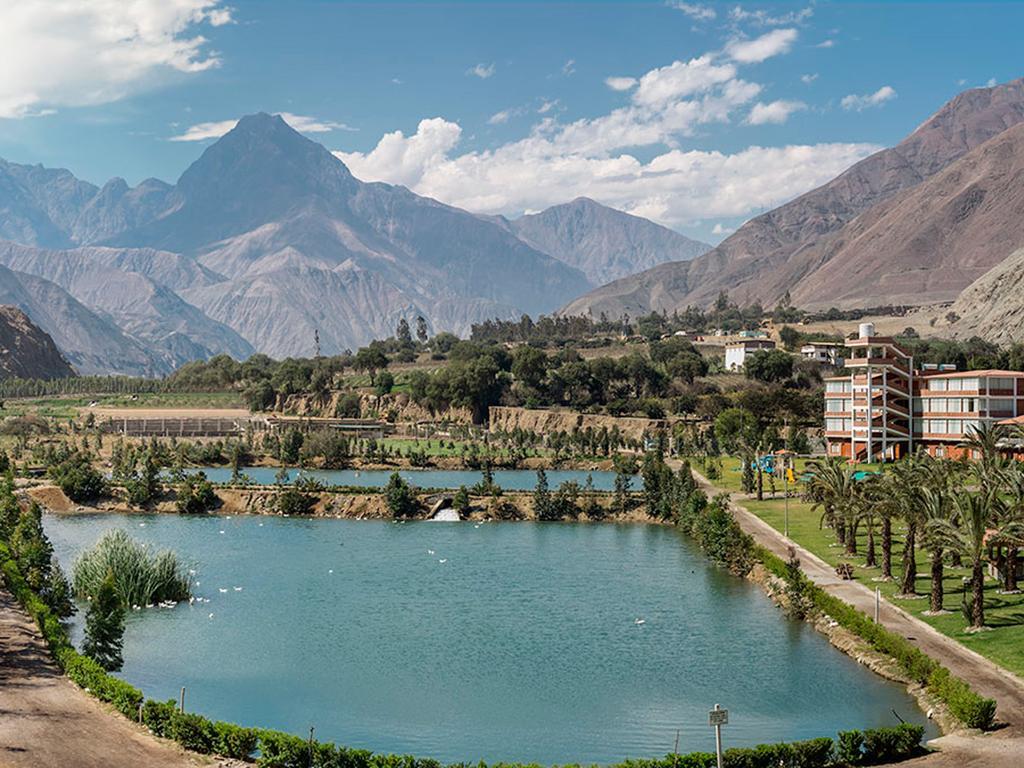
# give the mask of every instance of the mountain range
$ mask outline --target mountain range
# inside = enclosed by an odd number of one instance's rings
[[[1024,245],[1024,97],[1024,78],[999,86],[967,90],[951,100],[897,145],[867,157],[828,183],[749,221],[714,249],[692,260],[668,262],[610,283],[568,304],[563,313],[617,316],[710,305],[722,291],[741,304],[758,301],[769,307],[789,292],[794,304],[802,308],[860,307],[952,301],[970,284]]]
[[[516,220],[476,215],[388,184],[360,182],[329,150],[297,133],[279,117],[261,113],[243,117],[232,130],[208,147],[173,185],[149,178],[133,188],[120,178],[97,188],[66,171],[0,161],[0,240],[0,301],[19,305],[51,336],[80,371],[159,375],[186,361],[223,353],[239,358],[258,350],[276,357],[312,354],[315,332],[326,355],[391,334],[400,319],[423,315],[432,329],[465,333],[475,321],[549,312],[593,287],[664,260],[693,257],[710,247],[643,219],[582,199]]]

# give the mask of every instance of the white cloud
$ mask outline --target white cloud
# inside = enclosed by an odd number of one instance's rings
[[[992,77],[986,82],[986,87],[988,88],[992,88],[996,86],[997,82],[996,78]]]
[[[756,38],[748,40],[744,39],[733,40],[726,47],[726,53],[734,60],[741,63],[758,63],[775,56],[786,53],[790,50],[798,35],[798,30],[791,28],[785,29],[774,29]]]
[[[778,26],[794,24],[799,24],[809,19],[813,14],[813,8],[807,7],[797,11],[793,11],[777,15],[773,15],[763,10],[748,11],[737,5],[729,12],[729,18],[734,22],[750,23],[761,26]]]
[[[423,120],[410,136],[398,130],[384,135],[370,152],[334,152],[359,178],[407,185],[417,192],[476,212],[514,215],[537,210],[583,195],[677,228],[699,221],[741,217],[780,203],[828,180],[878,148],[868,144],[838,143],[770,148],[754,146],[730,154],[716,151],[685,151],[680,145],[684,139],[710,127],[740,121],[777,122],[805,105],[785,100],[755,106],[763,86],[738,76],[743,60],[728,58],[720,51],[654,69],[635,79],[627,104],[596,116],[563,123],[551,113],[542,116],[524,137],[484,150],[461,149],[462,131],[457,123],[438,117]],[[751,47],[739,55],[753,62],[788,50],[796,33],[780,39],[773,29],[768,40],[743,41]]]
[[[800,79],[803,83],[808,85],[816,81],[819,77],[818,73],[809,74],[803,74]]]
[[[232,120],[204,122],[192,125],[183,133],[170,137],[169,141],[182,142],[200,141],[219,138],[234,128],[238,121],[236,118]],[[305,133],[324,133],[336,130],[351,131],[357,130],[343,123],[322,120],[312,117],[283,112],[279,115],[295,130]]]
[[[778,124],[785,123],[793,112],[807,109],[806,104],[799,101],[777,100],[769,103],[758,102],[752,108],[746,121],[749,125]]]
[[[635,77],[612,76],[605,79],[605,84],[614,91],[624,91],[632,88],[638,83]]]
[[[714,235],[722,236],[730,234],[735,231],[734,227],[723,226],[723,225],[720,221],[713,226],[712,233]]]
[[[563,64],[561,72],[563,76],[567,77],[572,75],[576,72],[575,63],[576,65],[575,59],[569,59]]]
[[[440,118],[422,121],[416,133],[407,137],[399,131],[385,135],[370,153],[336,153],[358,178],[404,184],[425,195],[477,212],[517,215],[527,210],[538,210],[582,195],[677,228],[703,219],[744,216],[762,208],[775,206],[828,180],[878,148],[874,145],[841,143],[773,148],[752,147],[732,154],[710,151],[668,150],[643,163],[629,153],[592,155],[562,151],[555,143],[536,134],[493,150],[453,153],[462,133],[458,125]]]
[[[543,100],[541,104],[537,109],[537,114],[546,114],[556,107],[559,103],[559,99],[553,99],[551,100]]]
[[[816,48],[826,49],[834,47],[836,44],[834,39],[827,39],[815,45]]]
[[[494,75],[496,68],[494,63],[487,64],[479,63],[466,71],[467,75],[475,76],[481,79],[487,79]]]
[[[706,54],[685,62],[677,60],[670,65],[649,71],[639,79],[638,87],[633,98],[636,103],[651,106],[662,104],[695,94],[708,91],[717,85],[733,81],[736,76],[736,67],[731,63],[718,64],[712,55]]]
[[[861,111],[865,109],[879,106],[897,97],[897,92],[890,85],[885,85],[873,93],[861,95],[853,94],[848,95],[842,98],[841,103],[842,108],[846,110]]]
[[[673,8],[682,12],[696,21],[709,21],[714,20],[717,16],[717,12],[713,7],[706,5],[676,1],[668,4]]]
[[[492,115],[487,122],[491,125],[498,125],[507,123],[512,115],[511,110],[502,110]]]
[[[56,108],[88,106],[114,102],[177,74],[199,72],[218,66],[221,60],[200,32],[203,26],[216,27],[231,22],[231,11],[218,0],[133,0],[79,0],[60,2],[49,0],[9,0],[0,4],[0,118],[15,118],[52,113]]]

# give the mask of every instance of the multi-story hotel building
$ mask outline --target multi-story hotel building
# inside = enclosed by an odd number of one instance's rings
[[[829,455],[846,457],[858,461],[893,461],[921,448],[936,456],[959,457],[965,452],[964,439],[974,428],[1015,418],[1024,413],[1024,373],[1004,370],[957,371],[948,366],[926,366],[919,370],[914,369],[913,358],[889,337],[875,336],[872,323],[861,324],[858,337],[847,341],[846,374],[825,379],[825,436]]]

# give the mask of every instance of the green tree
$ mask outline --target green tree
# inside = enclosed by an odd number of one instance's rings
[[[767,383],[781,382],[790,379],[793,373],[794,361],[793,356],[783,350],[773,349],[771,350],[759,350],[746,357],[744,364],[744,372],[748,378]]]
[[[122,652],[125,610],[119,598],[113,574],[109,573],[102,583],[96,595],[92,596],[86,618],[83,652],[107,671],[118,671],[123,665]]]
[[[454,495],[452,505],[454,510],[458,513],[460,518],[466,518],[469,514],[471,502],[469,492],[464,485],[459,487]]]
[[[186,475],[179,484],[176,490],[176,510],[182,514],[203,514],[210,511],[220,504],[212,485],[208,480],[203,472]]]
[[[395,383],[395,376],[386,370],[377,376],[377,380],[375,388],[375,394],[378,396],[383,396],[389,394],[392,390]]]
[[[416,329],[416,334],[418,341],[422,344],[426,344],[429,336],[427,323],[425,318],[420,314],[416,319],[417,328]]]
[[[800,342],[801,336],[800,332],[790,326],[786,325],[781,328],[779,332],[779,337],[785,349],[790,352],[795,351],[797,346]]]
[[[397,324],[396,333],[396,340],[403,346],[412,346],[412,335],[409,323],[403,316]]]
[[[546,521],[557,519],[556,512],[552,500],[546,473],[543,469],[538,469],[536,475],[537,478],[535,488],[533,492],[533,506],[535,514],[538,520]]]
[[[379,370],[388,368],[388,358],[379,342],[372,342],[369,346],[361,348],[358,350],[353,361],[353,366],[355,370],[368,373],[370,377],[371,385],[375,384],[376,375]]]
[[[406,518],[415,515],[419,509],[419,503],[409,484],[404,480],[398,472],[393,472],[384,491],[386,505],[393,518]]]

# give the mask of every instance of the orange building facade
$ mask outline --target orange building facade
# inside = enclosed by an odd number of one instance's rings
[[[932,366],[915,369],[912,357],[889,337],[875,336],[873,324],[861,324],[859,337],[847,341],[846,374],[825,379],[825,436],[828,454],[862,462],[893,461],[922,448],[936,457],[958,458],[964,455],[963,439],[975,428],[1015,419],[1024,413],[1024,373],[1004,370],[958,371]]]

